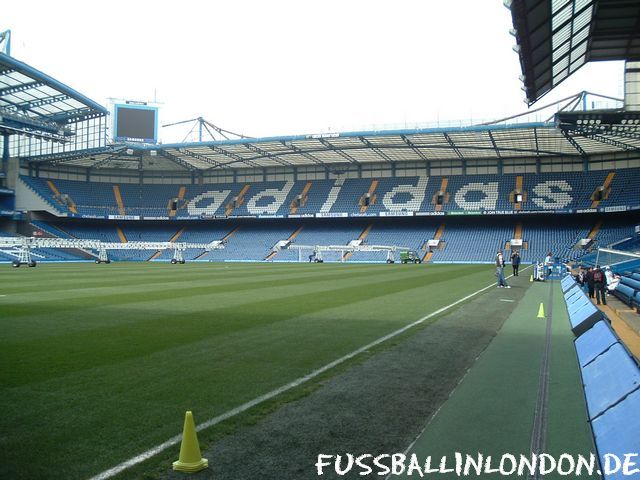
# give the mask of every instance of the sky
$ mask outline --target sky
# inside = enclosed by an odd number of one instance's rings
[[[182,0],[178,1],[114,0],[108,2],[32,0],[14,3],[0,18],[0,30],[12,30],[12,56],[38,69],[107,107],[115,98],[159,103],[161,126],[200,117],[227,130],[256,137],[469,124],[506,117],[527,111],[519,76],[521,72],[513,35],[510,11],[498,0],[271,0]],[[623,97],[623,64],[619,62],[589,63],[530,108],[536,108],[584,90],[619,98]],[[187,136],[194,123],[160,128],[160,139],[165,143],[196,139],[195,133]]]

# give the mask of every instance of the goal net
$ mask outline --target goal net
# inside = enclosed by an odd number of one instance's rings
[[[582,258],[584,265],[592,265],[609,266],[614,270],[619,272],[626,271],[632,271],[636,269],[640,269],[640,253],[636,252],[624,251],[606,248],[600,248],[595,252]]]

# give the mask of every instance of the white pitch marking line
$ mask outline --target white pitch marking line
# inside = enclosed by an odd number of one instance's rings
[[[509,299],[499,299],[499,301],[512,303],[516,301],[515,300]]]
[[[200,431],[215,425],[235,416],[257,405],[306,382],[358,355],[390,339],[395,337],[437,315],[461,303],[490,288],[495,288],[495,281],[489,285],[478,290],[407,325],[376,340],[306,375],[278,388],[198,425],[196,430]],[[182,434],[178,434],[164,442],[112,468],[102,472],[89,479],[92,480],[105,480],[114,476],[133,466],[138,464],[158,454],[168,448],[178,444],[182,438]]]

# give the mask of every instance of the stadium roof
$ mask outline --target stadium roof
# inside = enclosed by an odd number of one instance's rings
[[[75,133],[68,125],[81,121],[107,115],[108,111],[102,106],[62,83],[24,63],[4,53],[0,53],[0,134],[23,134],[45,139],[63,141]]]
[[[600,120],[596,127],[596,115],[589,112],[564,112],[562,123],[546,122],[519,124],[480,125],[467,127],[367,132],[356,132],[295,136],[157,145],[116,145],[98,149],[38,156],[22,159],[32,164],[64,165],[88,168],[123,169],[153,171],[201,171],[225,169],[309,166],[316,165],[331,169],[340,169],[349,164],[389,164],[412,161],[464,160],[496,160],[508,158],[575,156],[586,158],[597,154],[640,150],[640,137],[635,128],[612,131]],[[586,131],[576,126],[589,125],[589,118],[594,128]]]
[[[531,105],[589,61],[604,60],[640,60],[640,1],[631,0],[505,0],[510,6],[522,71],[527,104]]]

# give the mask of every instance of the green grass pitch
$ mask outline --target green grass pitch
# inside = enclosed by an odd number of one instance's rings
[[[81,264],[44,264],[34,268],[15,269],[0,264],[0,449],[4,454],[0,467],[0,478],[87,478],[116,465],[180,433],[185,410],[193,410],[197,422],[212,418],[304,375],[368,343],[493,282],[492,269],[486,266],[293,264],[213,264],[117,263],[109,265]]]

